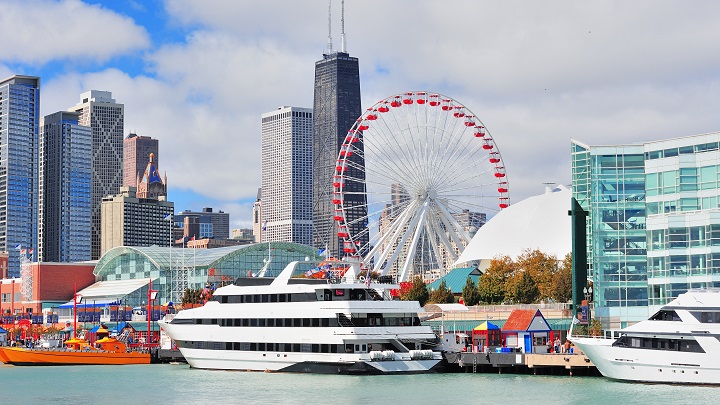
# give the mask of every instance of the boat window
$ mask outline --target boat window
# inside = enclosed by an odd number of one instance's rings
[[[649,318],[650,320],[671,321],[681,321],[681,319],[674,310],[668,310],[662,309],[657,312],[652,316]]]
[[[267,326],[270,327],[275,327],[275,319],[273,318],[269,318],[271,319],[267,319]]]
[[[279,294],[278,297],[279,298],[278,301],[281,302],[286,302],[286,294]]]
[[[284,326],[287,327],[292,327],[293,325],[292,319],[290,318],[285,318],[284,322]]]
[[[265,303],[269,302],[269,294],[262,294],[262,302]]]
[[[348,353],[353,353],[354,351],[354,346],[351,344],[346,344],[345,347],[345,352]]]
[[[704,312],[691,312],[693,316],[697,319],[702,323],[720,323],[720,312],[702,311]]]
[[[309,318],[305,318],[303,319],[302,320],[302,326],[305,327],[310,327],[310,320]]]
[[[265,327],[266,325],[266,319],[258,319],[258,326],[261,327]]]
[[[258,325],[258,320],[256,319],[250,319],[250,326],[253,327],[257,327]]]
[[[319,327],[320,325],[320,319],[318,318],[312,318],[312,327]]]
[[[278,294],[271,294],[270,297],[270,302],[278,302]]]
[[[302,319],[300,318],[295,318],[293,321],[293,327],[301,327],[302,325]]]

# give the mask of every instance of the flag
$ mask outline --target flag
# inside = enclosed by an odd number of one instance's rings
[[[22,255],[26,254],[26,249],[20,249],[20,254],[24,254]]]
[[[368,270],[366,275],[365,282],[366,288],[369,288],[370,286],[370,271]]]
[[[319,249],[317,254],[320,255],[322,255],[325,251],[326,249],[324,248],[320,248],[322,249]]]
[[[172,214],[167,214],[164,218],[164,220],[170,221],[172,218]]]
[[[267,221],[264,221],[262,226],[262,230],[265,231],[267,228]]]
[[[16,250],[20,250],[21,248],[21,244],[16,244],[15,247]]]
[[[190,237],[189,241],[195,241],[195,235],[191,236],[193,237]]]
[[[31,248],[28,250],[28,254],[31,254],[32,255],[34,251],[35,250]]]

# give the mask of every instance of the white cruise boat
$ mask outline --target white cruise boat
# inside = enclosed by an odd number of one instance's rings
[[[275,278],[239,278],[234,284],[218,288],[210,301],[202,307],[180,311],[171,321],[160,321],[161,327],[173,340],[192,368],[212,369],[324,373],[373,374],[396,373],[422,373],[438,371],[443,365],[438,339],[430,327],[421,325],[418,314],[424,311],[416,301],[391,300],[390,290],[399,288],[398,284],[366,283],[358,275],[359,264],[340,262],[335,263],[349,268],[341,278],[332,280],[291,277],[303,273],[305,267],[313,267],[307,262],[292,262]]]
[[[569,340],[579,347],[605,377],[620,380],[647,382],[687,384],[720,384],[720,289],[709,289],[705,290],[691,290],[680,295],[648,319],[621,330],[618,339],[588,338],[568,336]]]

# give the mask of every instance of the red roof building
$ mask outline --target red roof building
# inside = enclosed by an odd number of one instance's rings
[[[541,310],[533,310],[515,309],[510,315],[502,328],[502,337],[505,342],[504,347],[517,347],[526,353],[548,353],[549,348],[552,344],[548,342],[549,333],[552,329],[540,311]]]

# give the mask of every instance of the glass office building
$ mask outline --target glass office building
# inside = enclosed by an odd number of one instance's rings
[[[40,77],[15,76],[0,81],[0,250],[9,252],[8,275],[17,278],[20,274],[20,257],[21,251],[25,252],[30,260],[34,261],[37,239],[38,163],[39,159],[38,142],[39,127]]]
[[[591,146],[572,140],[572,157],[573,195],[588,213],[588,262],[594,287],[595,316],[608,328],[623,327],[646,318],[664,304],[691,288],[705,288],[720,287],[720,209],[717,202],[720,189],[720,132],[635,145]]]
[[[91,215],[92,133],[90,127],[78,125],[79,113],[61,111],[44,117],[41,121],[40,136],[40,158],[38,242],[38,261],[51,262],[76,262],[91,260],[91,231],[90,227]]]

